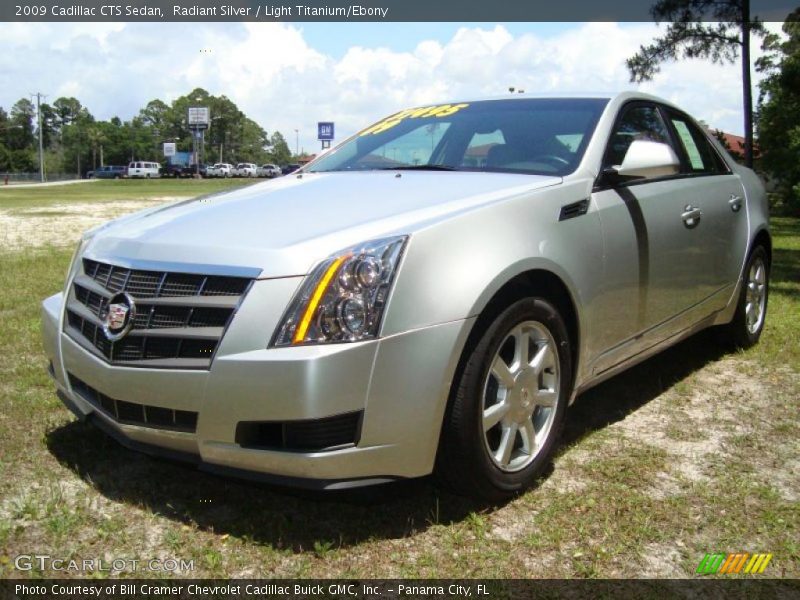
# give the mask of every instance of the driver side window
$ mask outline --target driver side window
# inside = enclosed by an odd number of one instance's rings
[[[630,145],[635,141],[642,140],[670,144],[670,139],[667,128],[658,109],[654,105],[636,104],[625,109],[610,137],[603,161],[603,168],[614,167],[619,167],[622,163]]]

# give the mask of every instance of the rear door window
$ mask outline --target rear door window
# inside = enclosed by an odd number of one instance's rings
[[[686,116],[668,109],[667,113],[685,160],[685,171],[692,174],[712,174],[727,173],[728,169],[713,147],[705,134]]]

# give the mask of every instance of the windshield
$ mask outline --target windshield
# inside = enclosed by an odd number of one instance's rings
[[[363,130],[332,151],[307,166],[305,172],[384,170],[446,170],[524,173],[561,176],[573,172],[578,165],[602,111],[607,103],[606,99],[548,99],[489,100],[469,103],[437,105],[401,111]]]

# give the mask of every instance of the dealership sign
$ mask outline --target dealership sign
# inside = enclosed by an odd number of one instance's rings
[[[334,122],[318,122],[318,140],[323,141],[332,141],[334,138]]]
[[[189,128],[200,129],[208,128],[210,120],[210,112],[208,107],[189,107],[187,118]]]

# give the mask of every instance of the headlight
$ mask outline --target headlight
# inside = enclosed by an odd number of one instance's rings
[[[376,337],[398,263],[408,236],[398,236],[367,242],[347,249],[331,256],[317,265],[307,277],[294,297],[282,319],[273,339],[272,346],[279,346],[360,341]]]

